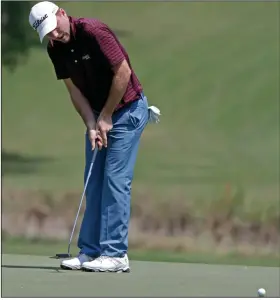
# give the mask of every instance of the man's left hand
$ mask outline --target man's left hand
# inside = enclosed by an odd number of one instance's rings
[[[100,135],[102,139],[103,145],[106,149],[107,145],[107,135],[109,131],[113,128],[112,121],[112,117],[109,115],[100,115],[98,119],[97,120],[96,129],[97,131]]]

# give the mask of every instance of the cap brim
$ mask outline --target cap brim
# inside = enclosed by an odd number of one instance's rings
[[[52,15],[50,16],[49,16],[48,20],[44,22],[44,26],[38,28],[38,33],[40,38],[41,44],[45,36],[57,27],[57,20],[56,15]]]

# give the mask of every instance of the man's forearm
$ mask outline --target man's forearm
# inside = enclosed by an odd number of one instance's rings
[[[131,71],[129,70],[122,70],[120,69],[114,76],[112,82],[111,88],[109,94],[109,96],[101,113],[101,115],[112,115],[115,110],[116,107],[120,102],[127,88],[127,87],[131,73]]]
[[[70,95],[71,99],[74,106],[77,111],[83,120],[85,125],[86,126],[88,130],[95,129],[96,127],[96,121],[94,115],[90,106],[87,100],[83,95],[78,89],[76,89],[72,91],[71,90]]]

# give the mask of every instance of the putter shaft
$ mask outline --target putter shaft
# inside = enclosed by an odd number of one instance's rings
[[[86,181],[84,188],[84,190],[81,198],[80,201],[79,207],[77,212],[75,220],[71,234],[69,241],[68,248],[68,255],[70,255],[70,249],[72,240],[76,226],[76,225],[80,211],[80,210],[82,206],[83,200],[86,190],[92,170],[93,166],[98,150],[97,144],[94,150],[91,162],[90,167]]]

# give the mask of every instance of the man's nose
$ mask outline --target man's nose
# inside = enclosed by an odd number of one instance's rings
[[[57,31],[58,30],[54,30],[52,33],[54,38],[57,38],[59,35]]]
[[[55,28],[55,30],[51,31],[48,35],[50,38],[55,39],[59,36],[58,32]]]

